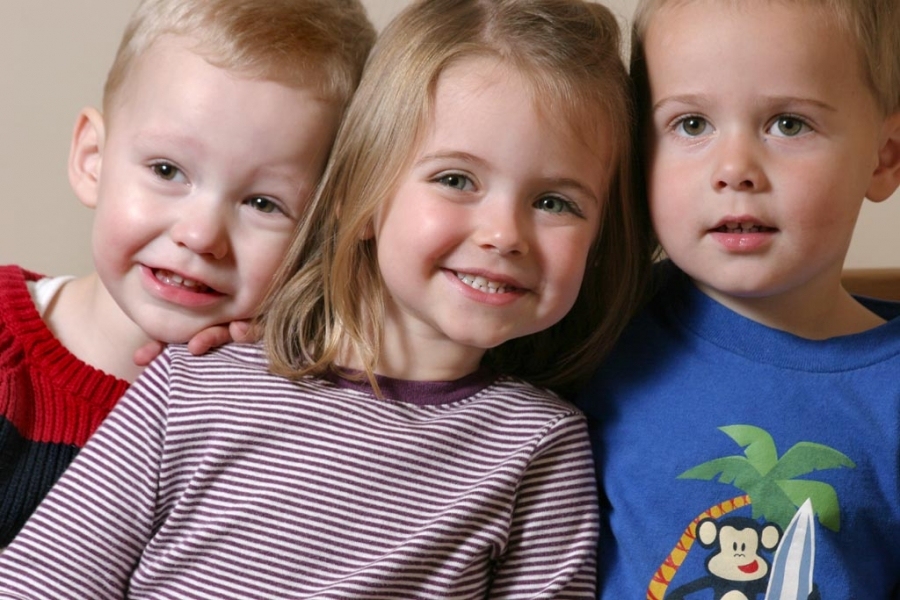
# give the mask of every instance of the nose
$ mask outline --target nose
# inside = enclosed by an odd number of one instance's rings
[[[222,204],[208,198],[191,198],[184,201],[175,220],[170,228],[170,236],[177,245],[185,247],[194,253],[219,260],[225,257],[229,250],[228,217]]]
[[[476,221],[475,241],[483,249],[505,256],[519,256],[527,254],[529,248],[525,220],[522,210],[516,201],[511,200],[489,201],[482,211],[475,215]]]
[[[713,188],[717,191],[724,191],[731,190],[735,191],[754,192],[760,191],[767,186],[765,172],[761,163],[759,154],[762,150],[759,145],[765,143],[749,134],[737,133],[731,135],[723,136],[716,148],[716,160],[711,183]]]

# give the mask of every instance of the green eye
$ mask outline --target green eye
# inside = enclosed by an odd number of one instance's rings
[[[804,130],[805,124],[799,119],[792,117],[779,117],[776,122],[776,127],[781,134],[788,137],[792,137],[800,134]]]
[[[244,202],[256,210],[263,213],[272,213],[279,210],[275,202],[265,197],[251,197]]]
[[[685,134],[692,137],[701,135],[707,130],[707,121],[700,117],[693,116],[683,119],[679,124],[680,130]]]

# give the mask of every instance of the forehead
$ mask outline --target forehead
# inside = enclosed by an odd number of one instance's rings
[[[453,129],[452,120],[455,113],[459,119],[490,118],[509,137],[514,136],[527,125],[532,124],[543,132],[549,142],[577,147],[580,151],[609,158],[613,150],[611,116],[606,105],[583,98],[559,85],[559,78],[554,75],[512,64],[507,60],[492,56],[470,56],[452,63],[442,70],[435,84],[429,124],[425,128],[433,134],[436,126],[445,120],[446,131]],[[515,126],[514,110],[521,116],[526,113],[531,115],[529,121]],[[627,120],[627,115],[622,115],[622,120]]]
[[[816,42],[827,44],[835,37],[840,37],[842,43],[848,43],[858,48],[859,42],[852,32],[853,28],[849,22],[852,18],[846,9],[825,0],[659,0],[651,3],[636,16],[641,38],[645,40],[650,35],[658,36],[661,32],[677,26],[679,30],[700,33],[710,24],[719,24],[733,22],[746,24],[764,22],[777,26],[781,20],[787,19],[794,29],[794,34],[802,34],[812,28],[816,35],[805,39],[808,44],[814,36]],[[756,38],[757,47],[778,43],[774,28],[771,33],[764,33]]]
[[[319,169],[321,160],[330,146],[340,113],[338,105],[318,97],[318,90],[291,87],[274,81],[250,78],[213,65],[182,40],[161,38],[135,61],[109,112],[105,117],[107,139],[115,142],[117,148],[126,148],[144,153],[161,153],[205,164],[215,163],[254,166],[261,170],[280,170],[293,173]]]
[[[431,116],[424,129],[424,135],[417,152],[417,161],[444,156],[455,156],[482,164],[495,172],[514,173],[520,177],[540,179],[556,178],[577,180],[597,198],[603,197],[614,150],[609,134],[584,135],[567,116],[548,112],[535,94],[533,83],[519,70],[497,59],[478,58],[461,61],[447,68],[437,80]]]
[[[835,17],[812,3],[800,1],[763,0],[759,1],[688,0],[667,3],[651,17],[644,35],[644,49],[654,96],[662,85],[692,83],[696,86],[724,90],[730,88],[755,93],[762,84],[772,95],[796,93],[796,87],[808,86],[814,91],[830,87],[867,87],[861,67],[860,55],[854,39]]]
[[[609,118],[604,108],[595,103],[585,107],[582,103],[559,97],[558,91],[544,85],[547,75],[525,70],[498,58],[480,56],[467,58],[453,63],[442,71],[436,82],[430,122],[426,128],[432,136],[439,128],[445,135],[471,138],[478,130],[466,132],[462,125],[463,121],[482,120],[494,131],[501,131],[504,138],[511,139],[528,129],[540,130],[548,145],[578,147],[579,151],[609,157]],[[525,115],[530,115],[526,122]]]
[[[212,67],[197,50],[195,44],[183,36],[166,34],[158,37],[134,56],[130,63],[112,97],[107,99],[107,111],[114,114],[125,104],[132,104],[136,101],[152,101],[157,95],[154,90],[158,91],[163,97],[174,88],[193,79],[192,71],[211,71]],[[170,85],[162,86],[167,81]]]

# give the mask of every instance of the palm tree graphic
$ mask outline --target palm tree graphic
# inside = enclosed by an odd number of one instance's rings
[[[790,448],[779,458],[773,437],[763,429],[747,425],[734,425],[718,428],[744,449],[743,455],[726,456],[703,463],[680,474],[678,479],[697,479],[709,481],[718,477],[719,482],[732,485],[743,493],[711,507],[699,515],[686,527],[676,545],[653,575],[647,591],[647,600],[661,600],[695,540],[696,526],[703,518],[716,518],[750,504],[753,518],[776,523],[784,530],[798,508],[807,498],[811,499],[817,519],[825,527],[837,532],[840,528],[840,508],[836,491],[827,483],[806,479],[796,479],[813,471],[846,467],[854,468],[855,464],[844,454],[830,447],[812,442],[799,442]]]

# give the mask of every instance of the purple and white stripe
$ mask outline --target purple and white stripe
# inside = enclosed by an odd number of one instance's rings
[[[202,357],[192,357],[181,347],[170,348],[129,391],[0,561],[0,598],[180,598],[593,598],[598,504],[584,419],[574,408],[542,391],[507,377],[486,383],[474,393],[444,403],[379,400],[356,384],[318,380],[294,382],[269,374],[259,347],[234,345]],[[429,396],[453,397],[454,383],[427,383]]]

